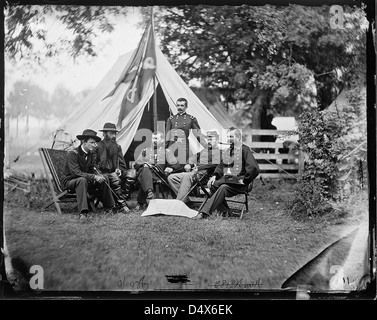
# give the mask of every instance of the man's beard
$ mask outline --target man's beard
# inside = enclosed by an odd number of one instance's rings
[[[113,137],[105,136],[104,139],[106,142],[116,142],[116,137]]]

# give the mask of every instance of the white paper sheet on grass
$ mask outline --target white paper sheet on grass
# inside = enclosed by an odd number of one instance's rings
[[[174,199],[153,199],[152,201],[151,199],[147,208],[140,216],[146,216],[162,214],[165,215],[181,216],[185,217],[192,218],[198,214],[198,212],[186,206],[182,201]]]

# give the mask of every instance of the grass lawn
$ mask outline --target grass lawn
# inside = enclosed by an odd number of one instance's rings
[[[368,204],[366,191],[356,196],[349,209],[349,213],[342,216],[320,217],[297,220],[288,213],[287,204],[293,193],[294,182],[268,181],[264,184],[256,180],[249,204],[250,210],[242,219],[214,216],[205,220],[193,220],[188,218],[171,216],[157,216],[141,217],[141,211],[124,214],[106,215],[102,213],[91,214],[84,223],[78,220],[75,208],[68,204],[62,204],[62,215],[58,215],[53,205],[48,212],[40,213],[40,206],[50,196],[46,189],[39,189],[30,209],[26,209],[17,191],[8,195],[4,207],[4,224],[7,247],[12,263],[18,274],[24,277],[15,288],[19,290],[27,290],[27,284],[22,284],[30,275],[28,271],[32,265],[40,265],[44,272],[44,290],[58,291],[63,290],[87,291],[102,290],[172,290],[221,289],[221,285],[227,283],[222,289],[242,288],[255,289],[280,289],[283,282],[297,270],[332,243],[356,229],[359,222],[368,218]],[[186,279],[186,282],[173,283],[175,278]]]

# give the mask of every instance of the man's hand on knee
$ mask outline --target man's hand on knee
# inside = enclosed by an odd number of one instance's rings
[[[95,181],[101,184],[102,183],[105,181],[105,177],[101,175],[95,175]]]
[[[211,188],[211,187],[215,181],[216,179],[215,175],[214,177],[213,175],[209,180],[207,184],[207,187],[210,188]]]

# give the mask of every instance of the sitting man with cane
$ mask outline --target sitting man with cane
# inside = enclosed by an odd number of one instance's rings
[[[96,163],[101,173],[107,176],[111,187],[115,194],[115,199],[125,212],[129,212],[130,210],[126,201],[126,197],[121,187],[122,181],[127,182],[126,177],[127,167],[123,155],[122,148],[116,141],[116,134],[118,131],[115,124],[111,123],[105,123],[103,129],[99,131],[103,132],[103,139],[97,144],[96,155]]]
[[[166,186],[170,188],[169,184],[165,181],[165,177],[175,170],[179,169],[181,167],[173,154],[169,149],[165,149],[163,133],[159,131],[152,133],[152,145],[142,150],[135,162],[134,167],[137,171],[137,178],[140,183],[140,187],[137,199],[138,204],[136,210],[144,209],[150,200],[155,198],[153,186],[153,181],[159,179],[166,183]]]
[[[96,189],[99,189],[99,200],[101,201],[106,212],[116,212],[115,202],[113,197],[108,178],[105,176],[101,175],[95,167],[95,156],[94,152],[97,144],[101,139],[94,130],[88,129],[83,131],[82,135],[77,135],[77,137],[81,142],[80,146],[68,152],[63,170],[64,176],[61,181],[64,189],[69,190],[75,190],[77,201],[79,214],[79,218],[85,218],[89,210],[88,201],[88,196],[96,191]]]
[[[203,206],[198,214],[194,219],[199,219],[204,218],[212,214],[215,209],[221,212],[228,212],[229,208],[225,198],[239,194],[245,191],[248,186],[259,174],[259,167],[257,162],[254,157],[250,148],[242,143],[242,137],[241,132],[232,126],[227,133],[227,138],[230,148],[226,150],[222,153],[222,161],[216,168],[213,175],[208,182],[208,186],[211,190],[211,196]]]
[[[215,130],[208,130],[206,135],[207,139],[207,147],[198,153],[191,156],[188,162],[184,167],[185,172],[174,173],[168,176],[168,182],[176,195],[176,199],[183,201],[186,205],[190,205],[190,201],[188,197],[188,193],[194,182],[195,174],[197,174],[199,179],[206,174],[212,174],[216,166],[220,163],[221,157],[221,151],[218,145],[219,139],[219,133]]]

